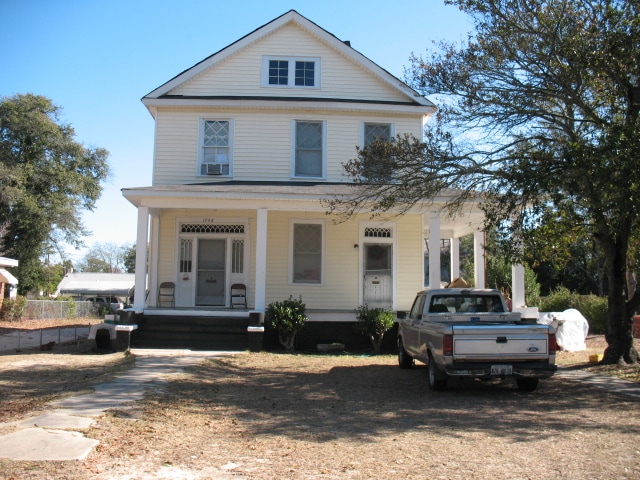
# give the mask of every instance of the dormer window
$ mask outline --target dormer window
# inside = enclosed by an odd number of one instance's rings
[[[302,88],[319,88],[320,84],[320,59],[313,57],[263,57],[262,86],[267,87]]]

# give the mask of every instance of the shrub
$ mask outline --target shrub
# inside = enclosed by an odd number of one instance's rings
[[[2,306],[1,315],[2,319],[9,322],[19,322],[22,318],[24,311],[26,307],[27,301],[26,297],[22,296],[18,296],[14,299],[4,299]]]
[[[286,351],[293,351],[295,338],[298,331],[304,326],[308,319],[305,313],[305,305],[300,298],[295,300],[291,295],[289,299],[279,302],[273,302],[268,305],[265,316],[267,323],[278,332],[279,343],[284,347]]]
[[[578,295],[572,294],[566,287],[559,287],[548,296],[540,299],[539,310],[543,312],[560,312],[572,308],[574,308],[578,301]]]
[[[358,332],[370,338],[374,349],[374,354],[380,354],[382,341],[385,333],[392,328],[396,317],[392,311],[377,307],[372,308],[365,304],[358,307],[356,311],[356,320],[357,318],[356,328]]]
[[[593,334],[605,334],[606,332],[608,321],[608,302],[607,298],[601,297],[594,295],[589,295],[580,297],[578,306],[575,308],[580,311],[587,320],[589,324],[589,331]]]

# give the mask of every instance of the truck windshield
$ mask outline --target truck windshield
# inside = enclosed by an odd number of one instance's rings
[[[504,312],[504,308],[501,299],[498,295],[476,295],[471,294],[467,295],[437,295],[432,298],[429,308],[429,313],[445,313],[468,312]]]

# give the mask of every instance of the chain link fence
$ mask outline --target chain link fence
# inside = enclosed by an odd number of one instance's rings
[[[40,300],[28,300],[22,316],[22,320],[54,319],[77,318],[98,318],[100,315],[99,306],[92,302],[84,301],[62,301]]]

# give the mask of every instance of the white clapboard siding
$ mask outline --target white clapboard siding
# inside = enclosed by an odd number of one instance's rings
[[[287,97],[333,98],[408,102],[409,98],[364,68],[361,64],[357,64],[297,25],[289,24],[260,39],[214,65],[210,68],[170,91],[170,95],[199,96],[264,96]],[[282,88],[261,86],[262,63],[264,56],[286,56],[317,57],[321,59],[321,88]]]
[[[292,145],[292,124],[296,120],[326,121],[326,143],[327,181],[344,181],[342,164],[356,156],[356,146],[361,145],[363,124],[367,122],[393,123],[396,133],[410,133],[419,138],[422,128],[422,118],[404,115],[387,116],[326,111],[311,112],[248,110],[229,110],[223,111],[200,109],[187,109],[183,110],[162,108],[157,112],[154,172],[154,185],[181,184],[210,181],[226,177],[207,177],[198,175],[199,131],[201,119],[224,119],[233,121],[233,180],[285,181],[291,179]]]
[[[424,258],[423,247],[422,215],[418,214],[408,214],[398,219],[396,232],[397,240],[396,246],[397,256],[397,271],[398,269],[397,281],[396,304],[397,310],[404,311],[410,310],[416,293],[424,288],[423,261],[419,260]]]
[[[352,310],[358,307],[360,297],[361,280],[359,276],[360,266],[359,249],[353,247],[358,243],[359,221],[345,222],[334,222],[336,218],[318,213],[270,211],[268,215],[268,227],[266,297],[267,303],[283,300],[289,296],[301,297],[309,309]],[[214,217],[222,221],[226,218],[248,218],[250,254],[246,259],[245,269],[252,273],[247,283],[252,293],[255,283],[254,246],[256,242],[256,233],[250,225],[255,225],[255,211],[187,210],[167,210],[160,217],[160,233],[158,275],[159,281],[175,281],[176,257],[176,227],[179,218],[191,218]],[[396,266],[397,306],[398,310],[408,310],[416,292],[422,288],[422,265],[415,258],[422,258],[421,216],[409,214],[395,219],[397,236],[394,253],[397,258]],[[296,220],[312,220],[325,223],[325,234],[323,284],[311,284],[295,284],[290,282],[290,255],[291,227]],[[369,220],[368,216],[361,216],[360,220]]]

